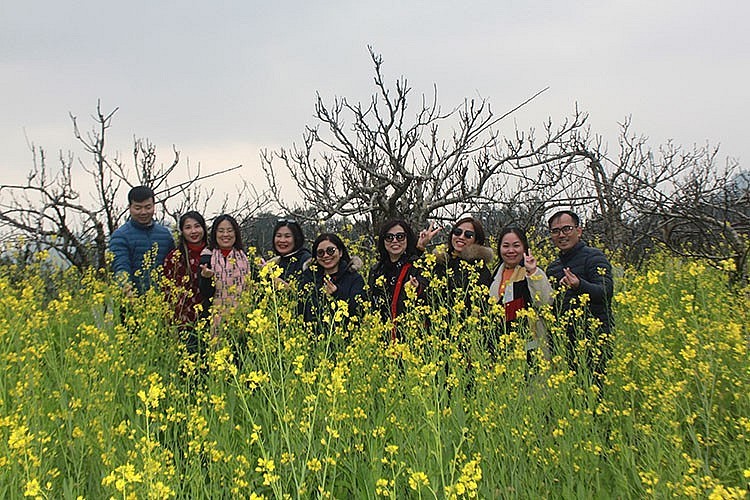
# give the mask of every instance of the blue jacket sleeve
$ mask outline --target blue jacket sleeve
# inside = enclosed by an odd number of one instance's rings
[[[131,252],[127,236],[122,230],[117,230],[111,234],[109,247],[114,256],[112,267],[113,272],[116,276],[124,273],[130,281],[132,279],[134,271],[130,256]]]

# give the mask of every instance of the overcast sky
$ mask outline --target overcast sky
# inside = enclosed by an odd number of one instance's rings
[[[608,2],[458,1],[303,2],[203,1],[125,1],[5,0],[0,5],[0,166],[3,182],[20,180],[32,164],[26,137],[52,154],[61,149],[83,154],[72,135],[69,113],[75,114],[87,130],[98,98],[106,111],[119,106],[110,135],[111,145],[129,161],[133,135],[153,140],[166,163],[173,143],[191,163],[213,170],[243,163],[242,177],[264,188],[258,157],[260,148],[275,149],[299,141],[305,124],[311,124],[315,92],[365,101],[374,88],[367,44],[383,55],[385,77],[390,81],[406,75],[416,94],[429,93],[436,83],[442,108],[457,106],[465,97],[487,97],[497,112],[508,110],[546,86],[549,90],[513,116],[519,126],[539,125],[548,117],[561,122],[577,105],[589,114],[593,131],[603,134],[615,150],[617,123],[632,114],[634,130],[648,136],[653,147],[670,138],[680,145],[720,143],[722,156],[736,157],[746,167],[750,152],[747,121],[750,117],[750,42],[746,25],[750,15],[750,2],[690,0]]]

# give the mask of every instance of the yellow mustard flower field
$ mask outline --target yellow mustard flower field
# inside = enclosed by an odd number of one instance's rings
[[[527,357],[524,347],[530,334],[523,320],[513,331],[504,331],[503,310],[494,304],[481,311],[464,311],[467,302],[440,300],[414,306],[399,326],[400,340],[390,342],[392,326],[368,310],[360,318],[347,318],[347,308],[332,303],[320,329],[303,324],[296,311],[296,291],[274,287],[273,269],[265,267],[258,282],[216,326],[202,325],[201,353],[189,354],[183,331],[171,322],[171,309],[158,288],[136,297],[126,295],[106,273],[50,270],[41,265],[21,268],[5,265],[0,273],[0,486],[1,498],[488,498],[747,498],[750,479],[750,424],[749,289],[730,284],[724,272],[661,255],[644,270],[622,269],[615,283],[613,353],[604,381],[595,380],[581,362],[575,372],[560,355]],[[549,311],[541,311],[553,339],[564,335]],[[597,346],[581,342],[576,353],[596,352]],[[485,346],[488,335],[498,339],[491,351]]]

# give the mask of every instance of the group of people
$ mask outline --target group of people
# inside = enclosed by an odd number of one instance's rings
[[[574,212],[565,210],[553,214],[548,221],[550,238],[559,251],[558,257],[543,272],[532,253],[525,232],[517,226],[504,227],[498,236],[497,247],[499,265],[491,269],[496,254],[487,244],[487,237],[481,223],[475,218],[465,216],[452,225],[445,250],[434,254],[433,276],[442,279],[441,291],[431,289],[429,275],[425,270],[427,246],[441,230],[431,225],[417,234],[406,220],[392,220],[382,226],[377,239],[377,263],[369,270],[367,287],[360,271],[363,261],[351,255],[342,239],[334,233],[321,233],[307,251],[302,228],[295,220],[280,219],[273,228],[273,250],[275,257],[263,265],[278,265],[277,285],[299,289],[298,309],[306,322],[316,323],[331,312],[331,300],[346,302],[345,316],[358,315],[362,303],[368,303],[393,325],[390,338],[397,339],[399,319],[406,311],[408,295],[419,302],[438,292],[450,300],[465,302],[458,310],[468,315],[473,307],[483,307],[487,302],[468,292],[473,286],[486,287],[491,298],[504,306],[506,328],[517,321],[521,310],[551,304],[554,312],[567,323],[566,347],[549,343],[544,322],[537,316],[534,326],[535,338],[527,343],[527,350],[539,348],[548,359],[551,348],[559,350],[574,364],[576,343],[583,337],[605,339],[597,355],[586,360],[593,373],[603,373],[609,354],[608,337],[612,329],[611,299],[613,291],[612,268],[604,254],[583,241],[580,219]],[[165,292],[175,309],[175,319],[178,324],[191,325],[211,311],[215,320],[235,304],[238,297],[253,280],[258,268],[245,252],[238,223],[232,216],[224,214],[214,219],[210,233],[203,217],[195,211],[185,213],[179,220],[179,239],[176,247],[169,229],[154,222],[155,203],[153,190],[139,185],[128,194],[130,219],[111,235],[110,249],[114,255],[113,270],[127,288],[142,292],[151,286],[151,270],[161,265],[169,285]],[[584,313],[571,314],[576,308]]]

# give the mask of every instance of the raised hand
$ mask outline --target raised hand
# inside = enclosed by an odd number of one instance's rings
[[[524,256],[524,266],[528,275],[533,275],[536,271],[538,267],[536,259],[531,253],[528,249],[527,252]]]
[[[337,286],[336,285],[328,275],[325,275],[323,279],[323,291],[329,295],[333,295],[337,290]]]
[[[575,274],[571,272],[569,267],[563,268],[564,275],[560,282],[563,285],[569,287],[573,289],[577,289],[580,285],[580,280]]]
[[[441,227],[435,227],[434,221],[430,223],[428,228],[420,231],[418,239],[416,246],[419,250],[425,250],[426,246],[432,239],[436,235],[441,231]]]

